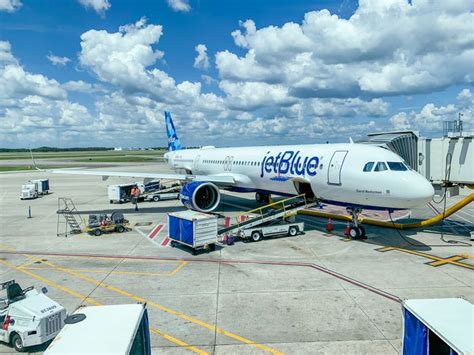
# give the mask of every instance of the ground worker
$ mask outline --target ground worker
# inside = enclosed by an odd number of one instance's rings
[[[135,205],[135,211],[138,211],[138,199],[141,191],[140,190],[136,184],[132,189],[131,191],[132,203],[136,204]]]

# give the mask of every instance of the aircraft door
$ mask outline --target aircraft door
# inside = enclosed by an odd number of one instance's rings
[[[199,169],[199,165],[200,155],[197,155],[195,158],[193,166],[193,172],[196,173],[197,173],[198,169]]]
[[[348,151],[334,151],[333,155],[329,164],[328,171],[328,184],[339,185],[341,185],[341,172],[344,161]]]

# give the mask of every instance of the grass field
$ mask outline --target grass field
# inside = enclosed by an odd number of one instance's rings
[[[32,166],[28,166],[26,165],[24,166],[0,166],[0,172],[15,171],[31,171],[36,169]],[[57,169],[67,167],[67,166],[42,166],[39,168],[47,170],[50,169]]]
[[[156,157],[162,157],[165,151],[165,150],[146,151],[138,150],[136,151],[85,151],[63,152],[39,152],[33,153],[35,160],[48,159],[65,159],[83,162],[93,161],[96,162],[122,162],[147,161]],[[23,152],[19,153],[15,152],[16,153],[0,153],[0,160],[22,160],[31,159],[31,156],[29,152]]]

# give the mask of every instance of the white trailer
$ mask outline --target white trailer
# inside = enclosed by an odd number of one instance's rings
[[[110,305],[100,306],[89,306],[81,307],[66,319],[66,324],[59,334],[44,353],[46,355],[82,354],[80,355],[96,354],[133,355],[137,354],[150,355],[151,349],[148,314],[147,313],[146,304],[137,304]]]
[[[122,203],[127,202],[131,200],[131,193],[130,195],[131,189],[135,186],[135,182],[131,184],[125,184],[109,185],[108,188],[108,198],[110,203]]]
[[[30,183],[36,184],[36,190],[39,195],[49,194],[49,179],[36,179],[34,180],[30,180]]]
[[[59,333],[63,326],[66,315],[66,309],[43,294],[48,291],[44,288],[41,293],[30,287],[23,289],[13,280],[0,284],[0,290],[6,290],[7,298],[0,298],[0,323],[2,323],[0,330],[0,341],[7,343],[11,343],[17,351],[24,351],[26,347],[42,344],[52,339]]]
[[[244,227],[238,230],[238,237],[245,239],[250,239],[255,242],[260,241],[263,237],[278,236],[295,236],[299,233],[302,233],[304,230],[304,222],[289,222],[283,219],[278,220],[272,221],[254,227],[246,228]]]
[[[185,211],[168,214],[169,228],[169,237],[171,240],[171,245],[174,246],[178,243],[192,248],[193,255],[199,249],[205,248],[209,247],[213,251],[217,242],[217,236],[218,232],[217,225],[217,216],[189,210]]]

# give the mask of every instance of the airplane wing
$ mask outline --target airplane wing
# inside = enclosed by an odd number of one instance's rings
[[[104,180],[110,177],[132,177],[136,178],[159,179],[171,180],[194,181],[203,181],[212,182],[218,184],[228,184],[232,185],[235,184],[235,180],[233,176],[225,174],[219,175],[196,175],[165,173],[156,173],[158,174],[151,173],[129,172],[121,172],[107,171],[76,169],[54,169],[47,171],[54,174],[85,175],[90,176],[101,176]]]

